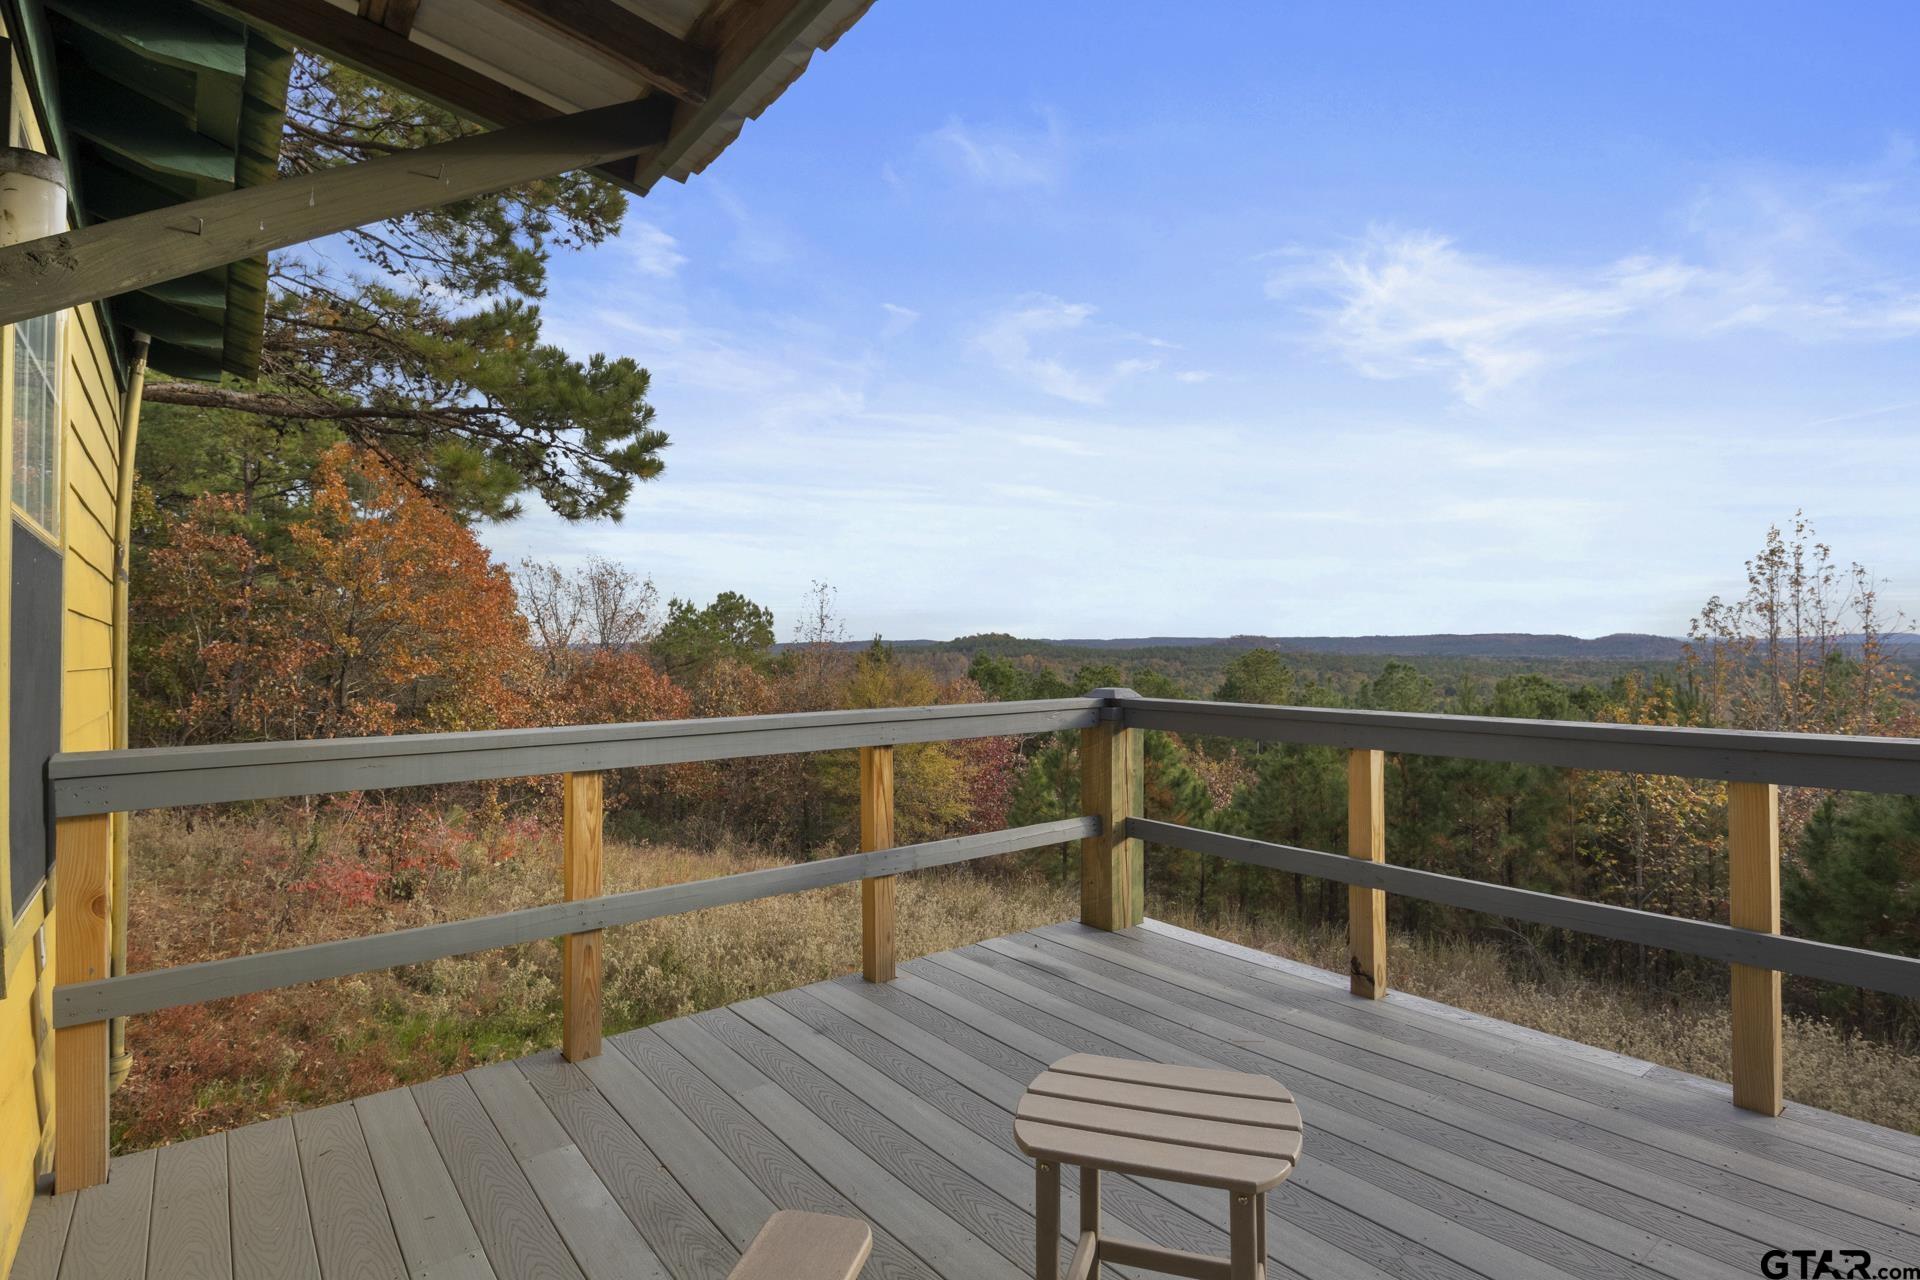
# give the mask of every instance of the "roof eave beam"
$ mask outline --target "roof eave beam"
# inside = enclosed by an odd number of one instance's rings
[[[0,249],[0,324],[8,324],[116,295],[334,233],[560,173],[640,155],[663,145],[669,137],[672,99],[656,96],[469,136],[336,169],[292,176]]]
[[[503,7],[526,17],[595,52],[671,96],[695,106],[706,102],[711,91],[714,72],[714,55],[611,0],[497,0]]]

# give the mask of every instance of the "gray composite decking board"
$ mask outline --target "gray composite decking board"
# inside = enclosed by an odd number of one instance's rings
[[[1291,1178],[1270,1196],[1270,1202],[1295,1206],[1304,1212],[1321,1211],[1335,1230],[1333,1210],[1361,1218],[1377,1231],[1389,1231],[1432,1252],[1424,1267],[1433,1274],[1481,1275],[1497,1280],[1529,1280],[1542,1275],[1566,1275],[1549,1261],[1525,1256],[1498,1240],[1464,1229],[1427,1206],[1397,1198],[1340,1168],[1332,1159],[1319,1158],[1296,1168]],[[972,967],[963,970],[983,984],[1064,1020],[1074,1021],[1074,1005],[1025,975],[1010,975],[986,961],[949,955],[942,962]],[[1181,1043],[1133,1031],[1117,1032],[1131,1057],[1189,1065],[1219,1065]]]
[[[1558,1265],[1577,1273],[1610,1274],[1623,1257],[1685,1280],[1700,1274],[1749,1274],[1760,1244],[1744,1237],[1714,1232],[1723,1250],[1717,1259],[1674,1243],[1697,1238],[1706,1224],[1689,1220],[1661,1204],[1623,1191],[1570,1168],[1556,1166],[1524,1149],[1530,1135],[1512,1135],[1519,1146],[1503,1149],[1479,1128],[1455,1127],[1422,1110],[1365,1094],[1338,1081],[1290,1065],[1278,1068],[1311,1114],[1314,1135],[1360,1149],[1352,1159],[1389,1175],[1398,1164],[1492,1205],[1491,1213],[1525,1235],[1528,1230],[1509,1215],[1517,1211],[1551,1229]],[[1220,1040],[1208,1032],[1233,1036],[1232,1027],[1192,1026],[1189,1035],[1206,1056],[1243,1070],[1261,1069],[1258,1047],[1246,1039]],[[1152,993],[1134,988],[1128,995],[1143,1014],[1174,1012]],[[1622,1183],[1643,1182],[1633,1170],[1622,1170]],[[1593,1247],[1583,1248],[1564,1239],[1569,1234]]]
[[[1496,1172],[1512,1172],[1517,1178],[1558,1192],[1566,1204],[1606,1206],[1609,1217],[1618,1218],[1618,1231],[1599,1236],[1602,1245],[1618,1239],[1618,1232],[1638,1232],[1638,1238],[1615,1250],[1629,1256],[1648,1256],[1641,1247],[1650,1239],[1662,1243],[1669,1236],[1686,1237],[1688,1227],[1703,1226],[1662,1205],[1547,1162],[1521,1149],[1504,1148],[1474,1130],[1452,1128],[1415,1110],[1361,1095],[1340,1083],[1300,1071],[1298,1063],[1288,1064],[1262,1059],[1236,1044],[1210,1046],[1222,1064],[1272,1074],[1276,1066],[1300,1096],[1310,1098],[1316,1115],[1330,1101],[1345,1103],[1351,1112],[1387,1119],[1420,1136],[1450,1160],[1477,1162]],[[1016,1040],[1037,1065],[1061,1056],[1067,1048],[1003,1020],[993,1028],[994,1034]],[[1722,1234],[1730,1248],[1728,1256],[1744,1266],[1762,1246],[1730,1232]],[[996,1068],[1024,1082],[1033,1073],[1001,1064]],[[931,987],[934,999],[948,998],[941,988]],[[1623,1181],[1633,1181],[1633,1171],[1623,1171]],[[1316,1129],[1316,1121],[1309,1116],[1309,1130]],[[1416,1096],[1407,1100],[1416,1105],[1423,1100]]]
[[[293,1116],[296,1146],[306,1190],[316,1250],[323,1280],[404,1280],[407,1271],[358,1117],[352,1103],[340,1103]]]
[[[583,1074],[553,1053],[517,1064],[648,1243],[654,1255],[677,1280],[724,1280],[741,1253],[662,1165],[654,1153]]]
[[[576,1064],[636,1132],[641,1133],[659,1161],[743,1254],[776,1206],[683,1114],[622,1053],[603,1053]]]
[[[142,1280],[146,1273],[147,1249],[157,1153],[150,1150],[111,1160],[108,1181],[78,1192],[59,1272],[60,1280]]]
[[[1240,1027],[1185,1009],[1139,983],[1118,988],[1134,1006],[1171,1020],[1176,1027],[1215,1038],[1214,1057],[1247,1070],[1264,1059],[1278,1065],[1296,1090],[1343,1107],[1351,1115],[1373,1116],[1458,1158],[1532,1178],[1542,1186],[1555,1187],[1568,1202],[1601,1204],[1609,1215],[1641,1227],[1736,1268],[1745,1268],[1778,1232],[1778,1223],[1730,1202],[1648,1175],[1636,1165],[1596,1156],[1569,1143],[1382,1078],[1369,1076],[1278,1040],[1242,1034]],[[1096,987],[1103,980],[1092,974],[1086,980]]]
[[[940,1275],[950,1280],[992,1277],[1013,1280],[1024,1273],[938,1208],[910,1191],[855,1144],[794,1099],[695,1020],[688,1017],[648,1028],[645,1034],[656,1035],[721,1088],[730,1092],[781,1140],[797,1151],[805,1150],[808,1163],[859,1207],[862,1213],[913,1244],[914,1250]]]
[[[1063,924],[909,962],[890,985],[841,978],[609,1038],[604,1056],[573,1066],[552,1052],[116,1160],[108,1184],[32,1204],[13,1280],[226,1280],[247,1280],[536,1275],[565,1280],[723,1280],[742,1242],[776,1206],[863,1217],[875,1227],[872,1280],[1014,1280],[1032,1269],[1032,1170],[1011,1137],[1011,1113],[1031,1078],[1067,1052],[1092,1052],[1272,1074],[1298,1095],[1309,1134],[1300,1170],[1270,1198],[1269,1270],[1290,1280],[1659,1276],[1663,1280],[1752,1276],[1765,1248],[1870,1248],[1877,1263],[1920,1261],[1912,1138],[1818,1111],[1784,1121],[1746,1115],[1691,1079],[1595,1050],[1558,1052],[1551,1037],[1423,1003],[1353,1001],[1336,978],[1148,928],[1111,933]],[[1225,1196],[1200,1188],[1108,1175],[1106,1219],[1129,1234],[1196,1252],[1224,1253]]]
[[[937,1151],[867,1101],[749,1023],[740,1013],[731,1008],[695,1015],[695,1021],[767,1076],[792,1098],[849,1139],[891,1175],[1017,1266],[1031,1266],[1033,1222],[1004,1196],[956,1163],[948,1153]]]
[[[1031,1251],[1031,1223],[1034,1219],[1033,1171],[1031,1163],[949,1115],[930,1100],[943,1088],[959,1094],[950,1081],[927,1079],[928,1093],[916,1092],[811,1028],[805,1021],[773,1001],[765,998],[738,1003],[731,1008],[772,1040],[884,1115],[1014,1207],[1015,1243]],[[1069,1249],[1079,1238],[1077,1192],[1070,1201],[1063,1187],[1061,1244]],[[1134,1280],[1140,1273],[1116,1267],[1116,1275]]]
[[[588,1280],[666,1280],[667,1270],[515,1063],[505,1062],[469,1071],[462,1077],[472,1088]]]
[[[1545,1132],[1572,1132],[1601,1149],[1628,1153],[1652,1170],[1665,1170],[1678,1181],[1736,1192],[1734,1198],[1812,1229],[1849,1234],[1860,1241],[1886,1243],[1920,1228],[1920,1212],[1906,1203],[1816,1177],[1803,1169],[1748,1155],[1696,1138],[1697,1123],[1685,1131],[1617,1109],[1600,1106],[1415,1045],[1380,1036],[1373,1030],[1339,1023],[1308,1007],[1295,1007],[1285,1023],[1294,1042],[1337,1044],[1361,1067],[1492,1110],[1531,1112],[1530,1121]],[[1258,1021],[1270,1024],[1270,994],[1253,995],[1216,983],[1220,1005],[1239,1011],[1226,1019],[1254,1029]],[[1091,943],[1109,948],[1112,962],[1135,972],[1143,962],[1129,957],[1120,943]],[[1189,989],[1210,979],[1195,972],[1158,966]]]
[[[320,1274],[308,1204],[290,1116],[232,1129],[227,1135],[230,1216],[236,1280],[319,1280]]]
[[[1481,1131],[1517,1150],[1534,1152],[1575,1170],[1590,1172],[1620,1188],[1682,1207],[1703,1226],[1691,1247],[1736,1265],[1745,1265],[1758,1248],[1805,1243],[1814,1236],[1837,1247],[1842,1243],[1834,1231],[1816,1224],[1795,1229],[1792,1223],[1713,1189],[1703,1189],[1669,1169],[1647,1169],[1648,1160],[1665,1153],[1627,1145],[1622,1154],[1608,1133],[1588,1126],[1563,1124],[1537,1114],[1515,1120],[1495,1108],[1466,1106],[1440,1092],[1395,1077],[1400,1073],[1366,1063],[1337,1043],[1321,1047],[1326,1056],[1298,1047],[1309,1036],[1293,1023],[1280,1024],[1229,1006],[1217,1006],[1229,1022],[1202,1010],[1215,1006],[1202,978],[1182,976],[1183,987],[1123,969],[1124,981],[1090,976],[1090,985],[1108,982],[1129,1001],[1146,1004],[1161,985],[1195,1011],[1188,1016],[1177,1006],[1160,1009],[1176,1025],[1196,1027],[1262,1056],[1303,1069],[1325,1081],[1346,1078],[1371,1095],[1443,1118],[1463,1129]],[[1745,1239],[1732,1244],[1723,1237],[1721,1228],[1736,1230]],[[1244,1033],[1265,1030],[1267,1037]]]
[[[10,1280],[56,1280],[74,1210],[75,1192],[58,1196],[36,1196],[31,1205],[10,1273]]]
[[[498,1280],[411,1091],[403,1087],[356,1099],[355,1106],[403,1257],[416,1280]]]
[[[223,1132],[160,1148],[157,1156],[147,1268],[148,1280],[231,1280],[233,1273],[229,1203],[228,1138]]]
[[[1920,1197],[1920,1158],[1909,1159],[1840,1134],[1748,1113],[1682,1086],[1637,1078],[1516,1043],[1497,1044],[1454,1023],[1396,1009],[1361,1007],[1331,990],[1244,971],[1227,959],[1168,953],[1162,940],[1136,932],[1095,938],[1092,930],[1054,927],[1036,932],[1066,946],[1135,946],[1163,961],[1208,972],[1249,993],[1278,985],[1295,997],[1317,1000],[1316,1013],[1415,1047],[1433,1047],[1438,1040],[1449,1058],[1519,1078],[1577,1099],[1639,1114],[1665,1126],[1683,1128],[1709,1142],[1905,1203]]]
[[[1552,1228],[1543,1232],[1536,1222],[1549,1220],[1543,1217],[1519,1229],[1544,1235],[1543,1245],[1550,1250],[1544,1257],[1572,1273],[1602,1278],[1620,1274],[1625,1257],[1643,1256],[1659,1248],[1662,1242],[1647,1233],[1630,1231],[1592,1215],[1606,1227],[1618,1249],[1613,1252],[1593,1248]],[[1513,1201],[1575,1213],[1584,1211],[1558,1202],[1513,1179],[1500,1179],[1500,1185],[1453,1193],[1447,1209],[1470,1224],[1479,1216],[1504,1217],[1514,1212],[1505,1206]],[[995,1077],[1002,1082],[996,1091],[1006,1111],[995,1109],[998,1128],[1010,1128],[1010,1108],[1017,1100],[1020,1086],[1004,1077]],[[1316,1145],[1326,1138],[1323,1108],[1313,1109],[1322,1122],[1313,1126]],[[1689,1280],[1702,1273],[1698,1266],[1682,1274],[1681,1280]],[[795,999],[809,998],[818,987],[789,995]],[[1270,1245],[1277,1253],[1281,1242],[1270,1238]],[[1023,1069],[1022,1079],[1030,1078],[1033,1071]],[[1728,1267],[1727,1275],[1745,1274]],[[1695,1259],[1696,1263],[1712,1267],[1705,1259]],[[906,1032],[894,1032],[904,1039]]]
[[[526,1176],[465,1076],[454,1076],[413,1085],[412,1094],[495,1273],[505,1280],[534,1274],[551,1280],[583,1280],[582,1274]]]
[[[794,1151],[781,1142],[736,1101],[657,1036],[630,1031],[607,1041],[639,1068],[771,1202],[780,1207],[841,1216],[861,1217],[861,1211]],[[874,1280],[918,1280],[928,1274],[928,1264],[883,1226],[875,1222],[873,1249],[866,1274]]]
[[[994,1143],[1030,1169],[1030,1161],[1012,1140],[1012,1114],[1024,1086],[877,1004],[862,1001],[838,983],[827,983],[777,996],[776,1002]],[[1213,1221],[1157,1194],[1135,1179],[1109,1174],[1103,1184],[1102,1213],[1150,1241],[1190,1251],[1225,1256],[1228,1245],[1225,1232]],[[1270,1275],[1298,1276],[1276,1243],[1270,1258]],[[1063,1220],[1077,1222],[1077,1215],[1069,1211],[1063,1189]],[[1043,1068],[1037,1063],[1018,1078],[1029,1081]],[[885,983],[872,989],[886,991]]]
[[[1323,1256],[1345,1254],[1390,1275],[1454,1277],[1473,1273],[1415,1239],[1384,1226],[1324,1196],[1312,1194],[1297,1175],[1269,1194],[1269,1213],[1279,1220],[1273,1230],[1286,1233],[1297,1247],[1319,1250]],[[929,963],[920,972],[997,1015],[1019,1022],[1056,1040],[1068,1051],[1100,1053],[1124,1057],[1138,1056],[1125,1048],[1126,1033],[1117,1027],[1110,1028],[1117,1039],[1094,1035],[1079,1024],[1056,1016],[942,964],[951,956],[927,957]]]

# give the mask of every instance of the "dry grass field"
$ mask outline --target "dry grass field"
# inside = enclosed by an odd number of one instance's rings
[[[558,951],[545,943],[148,1015],[132,1022],[133,1075],[114,1101],[116,1139],[136,1149],[524,1054],[559,1042]],[[455,828],[429,864],[408,866],[377,893],[354,893],[337,869],[365,863],[341,855],[345,834],[289,813],[193,824],[176,815],[147,815],[136,821],[131,967],[142,969],[481,914],[552,901],[558,889],[558,849],[534,827],[495,827],[482,839],[466,839]],[[849,885],[616,929],[605,940],[607,1026],[615,1031],[817,981],[858,968],[858,887]],[[1725,1003],[1678,1002],[1557,974],[1520,977],[1507,955],[1485,943],[1398,935],[1390,959],[1395,986],[1432,999],[1705,1076],[1722,1078],[1729,1034]],[[1074,917],[1077,893],[1002,861],[903,877],[899,885],[900,954],[907,958]],[[1920,1056],[1844,1034],[1824,1022],[1794,1018],[1787,1027],[1787,1094],[1793,1100],[1920,1132]],[[682,882],[775,865],[751,849],[724,846],[701,852],[652,844],[608,843],[604,871],[609,892]],[[1336,930],[1301,931],[1272,920],[1192,919],[1169,904],[1151,903],[1160,918],[1335,971],[1345,968],[1344,940]]]

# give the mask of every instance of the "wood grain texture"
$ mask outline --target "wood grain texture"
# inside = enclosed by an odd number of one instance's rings
[[[501,1277],[538,1276],[555,1280],[581,1280],[582,1274],[525,1174],[464,1075],[414,1085],[412,1094],[494,1271]]]
[[[55,986],[106,979],[110,960],[111,821],[108,815],[63,819],[57,823],[54,898]],[[107,1178],[109,1133],[108,1024],[103,1021],[57,1029],[55,1036],[55,1176],[57,1192],[68,1193],[95,1186]]]
[[[151,1218],[156,1152],[146,1151],[114,1160],[109,1180],[86,1189],[76,1197],[73,1218],[59,1272],[59,1280],[142,1280],[146,1273],[148,1235]]]
[[[1383,890],[1348,886],[1349,973],[1351,994],[1370,999],[1380,998],[1387,989],[1386,895]],[[1348,856],[1380,864],[1385,858],[1384,752],[1376,750],[1358,749],[1348,752]]]
[[[236,1276],[252,1280],[319,1280],[319,1266],[292,1119],[285,1117],[236,1128],[227,1135],[233,1256]]]
[[[397,1089],[359,1099],[354,1103],[400,1248],[412,1274],[459,1280],[496,1280],[495,1273],[410,1090]]]
[[[527,1079],[513,1063],[502,1063],[472,1071],[464,1077],[479,1098],[588,1280],[666,1280],[668,1272]]]
[[[1735,783],[1727,785],[1729,869],[1729,924],[1771,935],[1780,932],[1780,867],[1778,786],[1770,783]],[[1784,1105],[1781,973],[1736,963],[1731,968],[1731,1007],[1732,1025],[1731,1077],[1735,1105],[1767,1115],[1779,1115]]]
[[[234,1273],[229,1212],[229,1163],[227,1134],[216,1134],[161,1148],[157,1155],[147,1273],[149,1280],[230,1280]]]
[[[1140,922],[1144,911],[1144,843],[1128,834],[1127,820],[1144,812],[1144,736],[1116,722],[1103,722],[1081,731],[1080,750],[1082,812],[1101,818],[1102,831],[1081,841],[1082,920],[1091,926],[1108,929],[1126,928]]]
[[[517,1065],[591,1165],[596,1175],[638,1228],[653,1253],[673,1276],[725,1276],[739,1252],[664,1167],[659,1159],[578,1068],[554,1055],[523,1060]]]
[[[858,781],[860,812],[860,851],[869,852],[894,847],[894,749],[890,746],[861,747],[858,754]],[[894,980],[896,968],[895,878],[890,876],[866,878],[862,882],[862,922],[861,939],[862,973],[867,981],[881,983]]]
[[[319,1269],[324,1280],[403,1280],[408,1274],[354,1104],[342,1103],[295,1115],[292,1119],[302,1174],[307,1193]]]
[[[599,773],[572,773],[565,775],[563,786],[563,896],[571,902],[600,897],[603,885],[603,781]],[[563,940],[563,1055],[574,1063],[596,1055],[601,1051],[602,1005],[602,931],[594,930],[568,934]]]
[[[9,1280],[56,1280],[74,1212],[76,1195],[34,1198],[9,1274]]]
[[[713,72],[712,54],[656,25],[613,0],[502,0],[506,7],[527,16],[619,63],[634,75],[681,100],[696,105],[705,101],[711,87]]]

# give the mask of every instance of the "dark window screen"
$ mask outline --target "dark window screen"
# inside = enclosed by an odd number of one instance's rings
[[[10,874],[15,917],[35,895],[51,863],[52,839],[46,807],[45,768],[48,758],[58,749],[61,723],[62,563],[60,553],[13,520],[11,697],[10,718]]]

